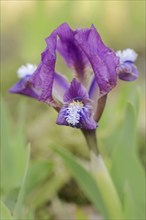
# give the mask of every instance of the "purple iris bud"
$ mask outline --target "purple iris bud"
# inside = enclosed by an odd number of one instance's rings
[[[119,58],[114,51],[106,46],[103,42],[99,34],[93,25],[89,28],[72,30],[65,22],[52,32],[50,36],[46,38],[47,47],[43,52],[41,56],[41,61],[37,68],[30,71],[30,68],[23,67],[23,71],[18,70],[19,76],[23,78],[11,88],[9,92],[17,93],[29,96],[38,100],[44,102],[53,107],[58,111],[57,124],[80,128],[84,130],[95,130],[100,117],[103,111],[107,95],[116,85],[117,77],[117,68],[119,65]],[[57,73],[55,69],[56,63],[56,55],[57,51],[64,60],[73,73],[73,77],[71,82],[64,76],[61,73]]]
[[[127,49],[122,51],[117,51],[117,53],[116,53],[120,60],[120,64],[117,69],[117,72],[118,76],[121,80],[128,81],[132,81],[136,80],[138,76],[138,72],[137,68],[134,64],[134,62],[137,58],[137,55],[135,51],[131,49]]]

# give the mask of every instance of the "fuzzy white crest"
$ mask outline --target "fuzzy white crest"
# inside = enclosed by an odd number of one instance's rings
[[[32,75],[36,69],[37,67],[37,66],[29,63],[25,65],[23,65],[18,69],[17,74],[19,78],[22,78],[26,76],[27,75]]]
[[[138,55],[137,54],[133,49],[127,48],[129,49],[126,49],[122,51],[117,51],[116,54],[120,59],[120,62],[121,64],[127,61],[129,61],[134,62],[137,58]]]
[[[70,103],[67,109],[68,116],[67,114],[66,119],[66,121],[70,124],[74,126],[79,123],[80,117],[80,112],[83,107],[83,103],[79,101],[72,101],[74,102]]]

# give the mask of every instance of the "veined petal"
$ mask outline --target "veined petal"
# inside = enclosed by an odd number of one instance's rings
[[[58,115],[58,117],[56,123],[60,125],[64,125],[87,130],[91,130],[96,128],[97,126],[97,124],[93,118],[92,106],[91,106],[90,102],[84,103],[80,101],[74,101],[69,104],[67,106],[67,104],[62,107]]]
[[[14,85],[9,91],[9,92],[14,93],[20,94],[32,97],[32,98],[39,99],[39,98],[41,91],[40,92],[39,88],[35,88],[31,82],[30,81],[30,75],[27,75]]]
[[[72,68],[75,72],[78,79],[83,82],[84,80],[84,72],[86,68],[89,64],[88,58],[87,57],[76,43],[75,38],[74,39],[76,32],[77,34],[78,30],[74,31],[70,28],[68,24],[64,23],[55,30],[56,35],[60,37],[59,38],[57,42],[57,49],[58,51],[64,59],[68,66]]]
[[[134,62],[137,58],[138,55],[137,54],[135,51],[129,48],[127,49],[126,49],[122,51],[117,51],[116,55],[119,57],[120,61],[120,63],[118,67],[117,68],[117,72],[118,76],[121,80],[128,81],[133,81],[137,79],[138,77],[138,72],[137,68],[134,64]]]
[[[93,116],[92,116],[90,111],[86,108],[84,108],[81,112],[81,121],[80,119],[81,128],[87,130],[92,130],[96,129],[98,125],[97,124],[93,118]]]
[[[129,62],[125,62],[125,63],[120,65],[117,69],[117,72],[119,79],[126,81],[133,81],[137,79],[138,77],[138,72],[137,68],[133,63]]]
[[[31,78],[31,82],[38,87],[40,87],[42,92],[39,98],[40,101],[45,102],[51,105],[56,105],[55,101],[53,100],[52,93],[53,84],[55,68],[56,58],[56,35],[55,37],[52,33],[47,40],[48,40],[48,44],[46,49],[45,50],[42,54],[41,62],[38,67],[34,74],[33,74]]]
[[[54,73],[53,89],[52,92],[53,99],[54,99],[58,102],[63,103],[63,98],[65,93],[68,89],[69,87],[69,83],[66,77],[58,73]]]
[[[72,100],[76,99],[80,100],[81,99],[89,99],[89,96],[86,89],[85,88],[78,80],[74,78],[71,83],[71,84],[69,88],[66,92],[64,96],[64,102],[70,102]]]
[[[94,118],[95,121],[98,122],[103,112],[106,102],[107,94],[104,95],[104,96],[100,94],[99,88],[97,84],[97,82],[95,78],[96,77],[94,77],[91,84],[89,91],[89,95],[90,99],[94,100],[93,101],[93,104]]]
[[[103,95],[109,92],[116,84],[117,77],[116,68],[118,66],[119,60],[114,51],[111,50],[111,49],[104,45],[98,33],[94,27],[93,26],[89,29],[84,29],[79,31],[75,36],[76,41],[80,47],[84,52],[88,58],[90,62],[96,77],[97,83],[99,87],[101,95],[102,94]]]
[[[98,102],[99,97],[100,99],[100,92],[99,87],[96,80],[95,76],[94,76],[91,83],[89,90],[88,94],[89,92],[89,98],[93,100],[93,109],[94,113],[96,113]]]
[[[56,122],[56,124],[60,125],[64,125],[69,126],[69,125],[66,120],[67,110],[67,105],[64,105],[59,112],[58,115]]]
[[[92,100],[89,99],[89,96],[86,90],[82,84],[76,79],[73,79],[69,88],[66,92],[64,96],[64,101],[65,103],[61,109],[58,115],[58,117],[56,123],[60,125],[65,125],[78,128],[85,129],[95,129],[97,125],[97,124],[93,118],[94,115],[92,103]]]
[[[47,38],[47,43],[49,44],[45,50],[42,54],[41,59],[41,61],[32,75],[29,74],[29,78],[27,75],[16,84],[10,91],[11,92],[23,94],[32,97],[34,97],[40,101],[44,102],[53,106],[53,107],[57,107],[57,103],[53,100],[52,93],[53,84],[55,68],[56,56],[56,35],[52,34]],[[30,69],[30,66],[26,65],[27,69]],[[22,70],[21,68],[21,77],[22,75]]]

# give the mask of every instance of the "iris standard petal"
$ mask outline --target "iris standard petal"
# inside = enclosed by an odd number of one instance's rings
[[[76,43],[75,39],[75,35],[78,31],[79,30],[74,31],[70,28],[68,24],[65,23],[61,25],[53,32],[58,36],[59,36],[57,43],[57,49],[58,51],[64,59],[68,66],[72,68],[75,71],[76,75],[80,80],[80,81],[84,81],[84,72],[87,67],[89,64],[88,58]]]
[[[95,76],[94,76],[91,83],[88,93],[89,93],[89,98],[93,100],[93,108],[94,114],[96,112],[98,103],[98,99],[100,98],[100,92],[99,87],[96,80]]]
[[[57,73],[54,73],[53,89],[52,92],[53,99],[54,99],[58,102],[63,103],[63,98],[65,93],[68,89],[69,87],[69,83],[66,77],[61,74]]]
[[[93,26],[89,29],[81,29],[75,36],[75,38],[79,46],[84,52],[88,58],[90,62],[94,72],[100,91],[101,94],[103,95],[109,92],[116,84],[117,77],[116,68],[118,66],[119,60],[114,51],[112,51],[109,47],[105,46],[100,37],[100,36],[94,27]]]
[[[89,91],[89,98],[93,100],[93,105],[94,119],[97,123],[98,122],[103,112],[106,102],[107,94],[106,94],[103,96],[100,95],[99,86],[98,88],[97,82],[95,78],[96,77],[94,77],[91,84]]]
[[[77,100],[84,99],[89,99],[89,96],[86,89],[85,88],[78,80],[74,78],[71,83],[71,84],[69,88],[64,95],[64,101],[65,103],[75,99]]]

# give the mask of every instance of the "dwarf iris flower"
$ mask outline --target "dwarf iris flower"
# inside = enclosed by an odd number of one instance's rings
[[[116,85],[117,75],[122,79],[127,80],[132,80],[136,79],[138,74],[136,68],[133,63],[136,58],[136,54],[131,49],[121,52],[115,52],[104,44],[99,34],[93,25],[89,28],[72,30],[68,24],[64,23],[51,33],[50,36],[46,38],[46,48],[41,55],[41,62],[37,67],[27,63],[27,66],[22,66],[18,71],[18,76],[22,79],[10,89],[10,92],[22,94],[36,99],[40,101],[44,102],[53,107],[58,111],[58,115],[56,123],[60,125],[64,125],[82,129],[83,130],[95,130],[98,125],[97,124],[104,108],[107,95]],[[57,52],[61,55],[68,67],[70,67],[72,74],[72,78],[71,83],[64,74],[57,72],[55,66],[56,66]]]

